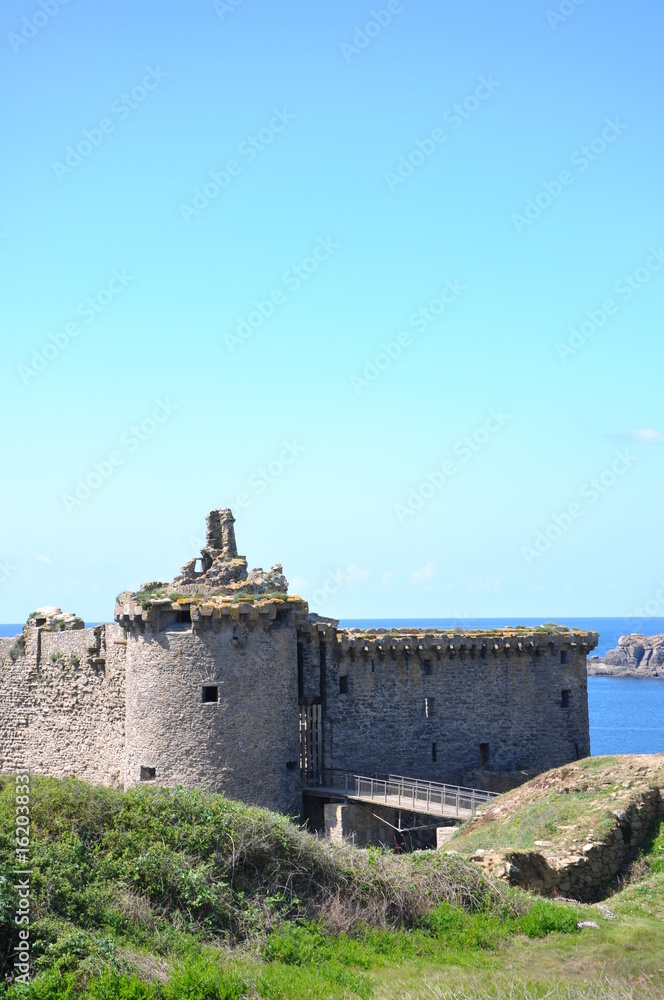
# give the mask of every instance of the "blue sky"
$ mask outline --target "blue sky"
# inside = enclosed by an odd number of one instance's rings
[[[186,6],[124,0],[7,0],[0,14],[5,147],[0,222],[4,511],[0,531],[0,621],[21,621],[38,605],[55,604],[96,621],[110,617],[116,592],[149,579],[170,579],[200,547],[204,515],[214,506],[234,507],[239,548],[254,566],[281,562],[293,586],[321,613],[346,617],[619,615],[664,602],[664,539],[660,528],[664,415],[659,384],[664,255],[661,5],[611,1],[507,4],[414,0],[381,4],[201,0]]]

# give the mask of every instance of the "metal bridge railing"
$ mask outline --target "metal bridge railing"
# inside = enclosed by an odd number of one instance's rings
[[[463,812],[473,814],[480,807],[496,797],[498,793],[455,785],[427,781],[395,775],[385,777],[358,774],[340,770],[333,769],[322,771],[308,777],[306,772],[302,773],[304,787],[328,787],[349,797],[368,799],[377,803],[381,802],[416,812],[438,813],[460,817]]]

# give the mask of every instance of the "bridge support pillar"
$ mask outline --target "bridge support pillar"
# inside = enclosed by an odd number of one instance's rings
[[[394,848],[395,827],[397,823],[396,810],[390,809],[380,809],[385,818],[385,823],[375,815],[376,811],[361,805],[332,803],[324,805],[325,821],[325,835],[334,843],[340,844],[349,840],[357,847],[386,845]]]
[[[441,825],[436,828],[436,848],[440,849],[445,847],[459,827],[459,824],[452,824],[448,825]]]

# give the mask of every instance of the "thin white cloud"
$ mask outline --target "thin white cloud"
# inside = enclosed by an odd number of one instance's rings
[[[346,570],[339,573],[346,585],[352,585],[367,579],[369,575],[369,569],[361,569],[355,564],[353,563],[348,566]]]
[[[34,557],[36,560],[46,564],[51,564],[53,563],[53,559],[45,555],[38,555]]]
[[[411,572],[409,579],[409,584],[412,586],[416,586],[433,578],[435,574],[435,566],[433,562],[429,562],[421,567]]]
[[[635,443],[648,444],[657,444],[664,443],[664,433],[651,428],[633,428],[627,434],[621,435],[622,439],[631,441]]]

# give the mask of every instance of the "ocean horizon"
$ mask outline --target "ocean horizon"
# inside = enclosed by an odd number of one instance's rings
[[[550,622],[587,631],[599,632],[599,644],[591,655],[602,656],[617,645],[619,637],[634,632],[646,635],[664,634],[664,617],[649,617],[645,618],[625,617],[552,616],[541,617],[443,618],[354,618],[339,619],[342,628],[412,628],[461,629],[491,629],[521,625],[535,626]],[[20,634],[24,623],[0,624],[0,637],[8,637]],[[86,622],[86,628],[103,622]]]
[[[664,752],[664,679],[637,678],[588,677],[588,690],[591,755]],[[519,625],[539,625],[547,621],[599,633],[599,645],[592,655],[602,655],[616,646],[620,636],[634,632],[649,635],[664,633],[664,618],[605,617],[564,617],[549,616],[541,618],[502,618],[341,619],[341,627],[472,629],[485,629]],[[21,633],[22,624],[0,624],[0,636],[12,636]]]

